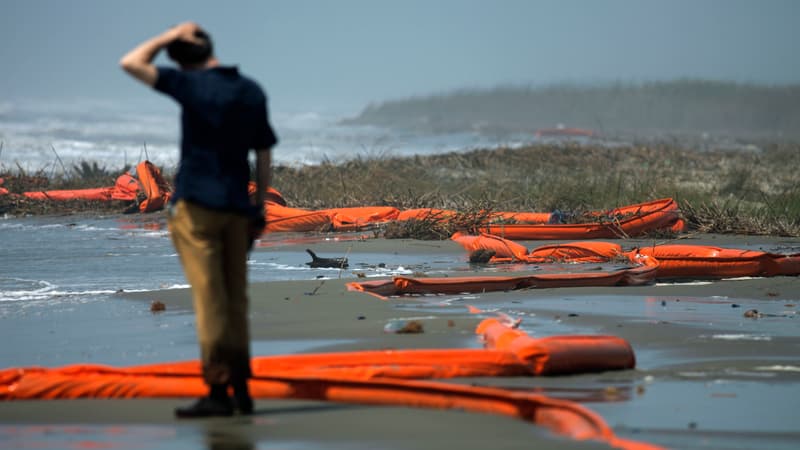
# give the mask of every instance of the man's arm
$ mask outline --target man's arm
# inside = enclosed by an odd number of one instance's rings
[[[257,187],[256,198],[256,205],[263,208],[266,200],[266,193],[271,181],[271,149],[262,149],[256,152],[256,183]]]
[[[266,206],[265,204],[267,187],[269,187],[271,176],[271,148],[257,149],[256,156],[256,183],[257,187],[256,194],[256,203],[260,216],[255,218],[251,221],[249,233],[250,243],[250,248],[252,248],[254,241],[260,237],[266,226]]]
[[[140,44],[122,57],[119,63],[122,69],[137,79],[150,86],[154,86],[158,77],[158,72],[156,66],[152,63],[159,51],[176,39],[180,39],[192,42],[199,42],[194,34],[200,27],[196,24],[191,22],[187,22],[176,26]]]

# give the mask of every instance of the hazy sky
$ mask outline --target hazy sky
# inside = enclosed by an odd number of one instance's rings
[[[138,43],[176,23],[190,19],[211,30],[221,62],[238,64],[245,73],[260,81],[270,95],[272,108],[284,111],[358,109],[370,102],[475,87],[491,87],[501,84],[537,84],[563,82],[641,81],[687,77],[770,83],[800,83],[800,58],[796,57],[799,38],[800,1],[678,0],[550,0],[334,0],[228,1],[0,0],[0,101],[34,97],[48,99],[94,98],[112,102],[139,99],[162,101],[128,79],[116,65],[121,55]]]

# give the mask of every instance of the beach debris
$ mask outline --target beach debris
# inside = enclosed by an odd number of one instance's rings
[[[500,323],[509,328],[514,329],[518,328],[521,324],[522,320],[521,318],[514,318],[502,312],[496,312],[499,319]]]
[[[312,261],[305,264],[313,268],[338,268],[343,269],[349,267],[347,258],[342,257],[338,258],[324,258],[318,257],[311,249],[306,249],[306,252],[312,257]]]
[[[363,315],[359,315],[357,318],[357,320],[365,320],[366,318],[367,317]]]
[[[413,320],[390,320],[384,327],[384,333],[405,334],[417,334],[424,333],[423,325],[419,321]]]
[[[603,389],[603,397],[604,397],[606,401],[613,401],[619,399],[620,395],[620,392],[618,388],[613,386],[608,386]]]
[[[151,303],[150,307],[150,311],[154,313],[166,311],[166,305],[162,302],[158,300],[153,300]]]
[[[311,296],[312,296],[316,295],[318,291],[325,283],[326,279],[322,279],[319,285],[315,287],[312,291],[308,292],[305,292],[304,295]]]
[[[493,250],[485,249],[478,249],[469,254],[469,263],[485,264],[488,263],[493,256],[497,253]]]
[[[742,315],[746,318],[751,318],[756,319],[762,317],[762,315],[758,310],[754,309],[752,309],[745,311],[746,312]]]
[[[470,305],[466,305],[469,313],[472,314],[480,314],[484,312],[484,311],[474,306]]]

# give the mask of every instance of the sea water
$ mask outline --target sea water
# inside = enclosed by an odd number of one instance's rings
[[[42,171],[56,173],[70,170],[82,161],[97,162],[99,166],[114,170],[148,159],[160,167],[169,170],[177,167],[179,134],[179,110],[167,100],[161,103],[123,104],[84,100],[53,102],[19,100],[0,102],[0,170],[21,168],[28,172]],[[429,134],[371,126],[342,125],[342,120],[357,115],[355,111],[332,110],[323,112],[311,111],[272,111],[271,122],[281,141],[274,151],[275,163],[285,165],[300,165],[342,161],[355,158],[379,158],[471,150],[476,148],[517,147],[537,140],[533,132],[501,136],[497,134],[469,131]]]
[[[96,363],[122,366],[198,358],[192,311],[167,311],[153,314],[147,304],[125,298],[120,292],[142,292],[189,288],[170,240],[163,213],[145,215],[8,217],[0,219],[0,343],[0,368],[37,365],[50,367],[78,363]],[[436,255],[422,259],[413,255],[370,253],[350,255],[350,270],[308,267],[310,258],[305,251],[283,246],[289,239],[313,246],[316,241],[356,239],[347,233],[340,235],[265,235],[248,259],[249,280],[255,282],[410,275],[416,272],[438,274],[467,264],[464,255]],[[253,352],[260,355],[292,353],[331,342],[305,342],[253,343]]]

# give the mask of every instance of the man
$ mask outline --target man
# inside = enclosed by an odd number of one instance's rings
[[[257,83],[239,74],[237,68],[221,66],[214,55],[210,36],[195,23],[187,22],[174,27],[138,45],[120,60],[121,67],[135,78],[176,100],[182,107],[182,132],[180,164],[169,209],[168,224],[172,238],[192,290],[204,378],[210,393],[189,406],[175,409],[178,417],[230,416],[237,410],[243,414],[252,414],[253,405],[246,381],[251,378],[246,288],[246,263],[248,250],[263,229],[264,214],[263,207],[270,176],[271,150],[277,140],[269,123],[265,95]],[[249,169],[248,154],[250,150],[256,150],[256,203],[252,204],[248,195]],[[165,47],[170,58],[179,65],[180,69],[157,67],[152,63],[157,54]],[[229,395],[229,386],[233,392],[233,399]]]

